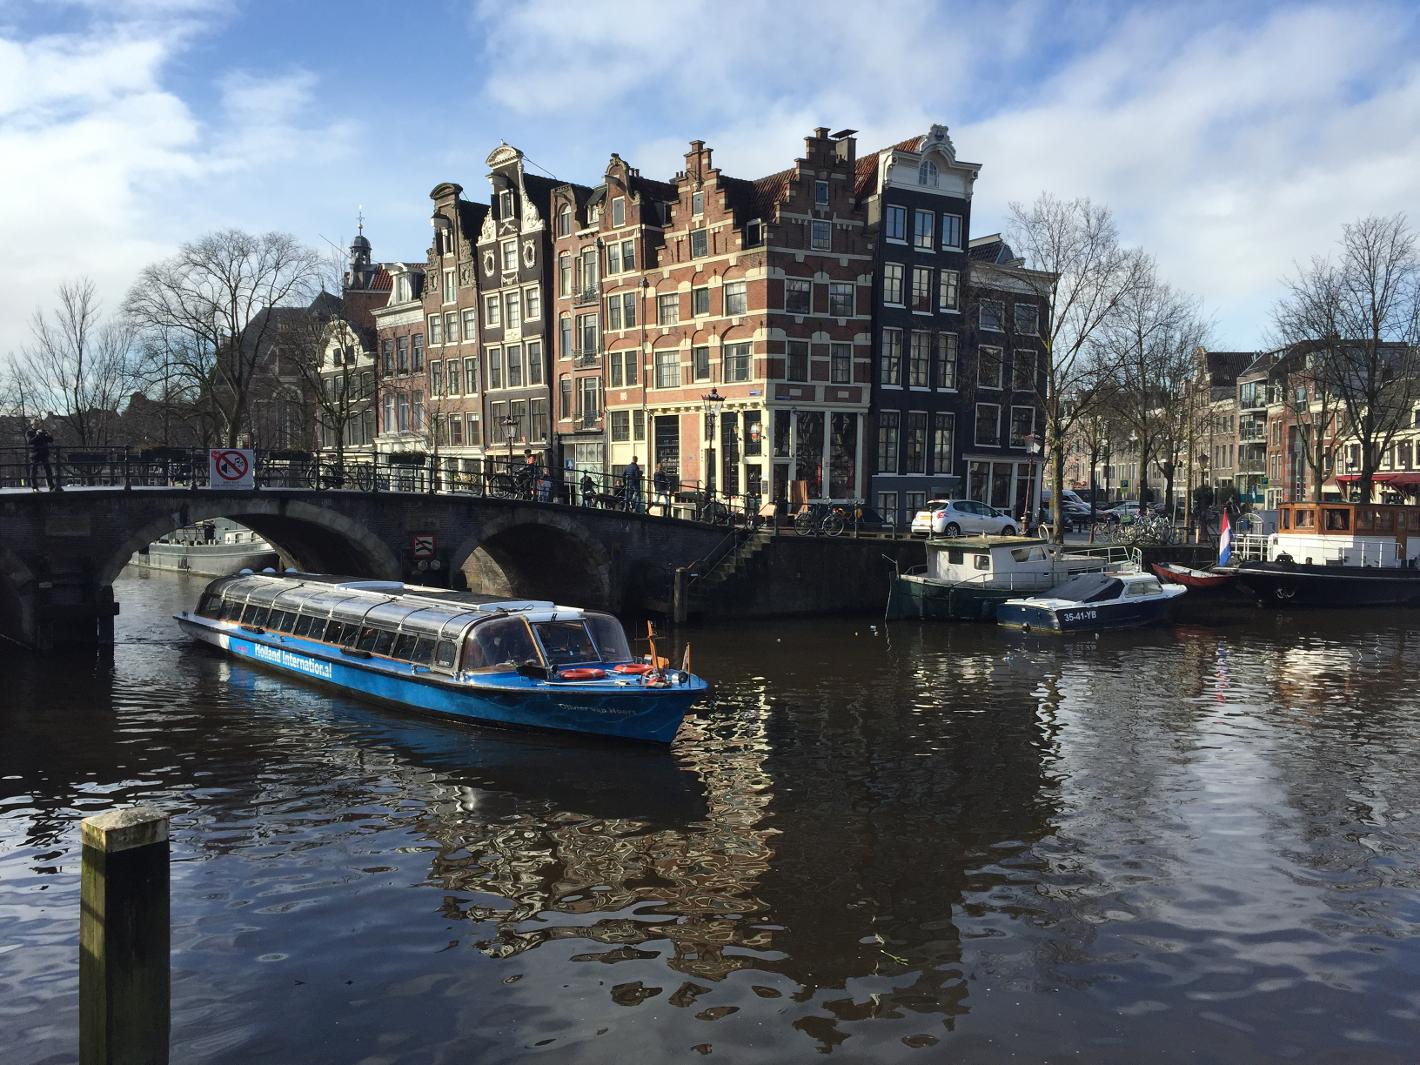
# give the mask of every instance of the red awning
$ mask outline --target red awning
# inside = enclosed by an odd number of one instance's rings
[[[1385,484],[1398,487],[1411,487],[1420,486],[1420,471],[1398,471],[1394,472],[1378,472],[1372,475],[1373,482],[1377,484]],[[1334,478],[1339,483],[1351,483],[1361,480],[1358,474],[1340,474]]]

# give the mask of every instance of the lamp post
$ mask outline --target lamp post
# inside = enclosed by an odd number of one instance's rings
[[[1030,482],[1027,493],[1027,505],[1028,513],[1024,526],[1027,533],[1038,524],[1040,505],[1040,477],[1037,473],[1037,463],[1042,450],[1041,439],[1036,433],[1030,433],[1024,439],[1030,460]]]
[[[715,495],[716,479],[716,448],[719,414],[727,398],[718,394],[718,389],[712,386],[711,392],[702,396],[703,408],[707,418],[709,441],[707,449],[707,461],[706,482],[708,494],[712,499]]]
[[[501,419],[501,423],[505,431],[508,449],[508,457],[509,473],[512,474],[513,464],[513,446],[518,420],[515,416],[508,414]]]

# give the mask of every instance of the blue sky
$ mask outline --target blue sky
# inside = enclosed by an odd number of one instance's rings
[[[999,227],[1007,203],[1048,190],[1063,196],[1087,195],[1114,208],[1126,240],[1153,252],[1170,282],[1201,297],[1214,321],[1214,347],[1248,349],[1267,343],[1269,309],[1291,264],[1327,250],[1346,221],[1368,213],[1420,212],[1420,8],[1413,4],[1089,4],[1014,2],[677,0],[371,3],[364,0],[0,0],[0,228],[10,252],[1,261],[0,358],[25,342],[27,316],[64,278],[87,273],[116,306],[137,270],[185,240],[218,226],[287,230],[313,245],[348,244],[360,205],[378,258],[421,259],[428,242],[429,190],[446,179],[485,199],[483,159],[504,138],[559,178],[594,183],[614,150],[652,177],[670,177],[691,138],[705,138],[725,172],[751,178],[789,166],[812,127],[856,128],[864,151],[946,123],[961,157],[981,163],[972,228],[979,235]]]

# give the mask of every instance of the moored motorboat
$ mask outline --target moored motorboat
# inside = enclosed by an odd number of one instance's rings
[[[1004,627],[1032,631],[1059,633],[1142,626],[1167,621],[1178,601],[1188,590],[1182,585],[1162,585],[1154,575],[1138,573],[1093,573],[1079,575],[1039,596],[1008,600],[997,608],[997,623]]]
[[[1104,570],[1109,560],[1102,556],[1070,554],[1038,537],[1010,536],[933,538],[925,542],[927,566],[894,576],[887,611],[888,619],[903,619],[992,621],[1000,603],[1028,592],[1048,589],[1076,573]]]
[[[1229,588],[1235,579],[1235,573],[1227,571],[1203,570],[1172,563],[1152,563],[1149,568],[1163,583],[1181,585],[1197,592],[1223,591]]]
[[[633,657],[620,623],[610,615],[542,601],[513,600],[386,582],[349,580],[311,575],[246,574],[218,579],[207,586],[196,610],[176,615],[182,631],[232,654],[298,677],[317,680],[387,704],[485,724],[553,730],[670,743],[690,705],[709,688],[705,681],[656,657]]]

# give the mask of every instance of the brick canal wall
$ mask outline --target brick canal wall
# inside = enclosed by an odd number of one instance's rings
[[[882,612],[885,608],[895,561],[901,570],[925,564],[925,549],[922,541],[807,537],[780,535],[746,560],[734,578],[717,589],[712,602],[704,604],[701,616],[718,618],[783,616],[857,612]]]

